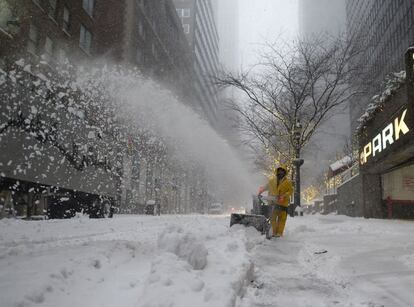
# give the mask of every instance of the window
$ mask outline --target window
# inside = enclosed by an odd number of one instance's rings
[[[181,19],[183,16],[183,9],[176,9],[178,15]]]
[[[51,60],[53,58],[54,50],[54,43],[52,39],[51,38],[47,36],[45,42],[44,51],[44,55],[46,60]]]
[[[80,38],[79,45],[83,50],[89,54],[91,50],[92,36],[91,32],[86,29],[83,25],[81,25],[80,34]]]
[[[83,0],[83,9],[91,16],[93,16],[94,2],[94,0]]]
[[[190,17],[190,9],[183,9],[182,12],[183,10],[182,15],[182,17],[186,17],[186,18]]]
[[[47,1],[49,2],[49,8],[48,12],[49,16],[53,18],[54,19],[58,18],[57,17],[57,0],[51,0]]]
[[[188,24],[183,24],[184,33],[189,34],[190,32],[190,25]]]
[[[64,7],[63,14],[63,30],[67,32],[69,32],[70,28],[70,13],[68,8],[66,7]]]
[[[37,53],[38,41],[39,36],[38,33],[38,29],[34,25],[30,25],[29,36],[28,42],[27,49],[30,53],[35,54]]]

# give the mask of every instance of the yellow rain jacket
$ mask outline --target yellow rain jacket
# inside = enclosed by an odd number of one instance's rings
[[[278,200],[270,205],[278,205],[287,208],[289,205],[290,198],[293,192],[293,186],[290,180],[285,176],[279,183],[276,175],[275,177],[270,178],[267,185],[264,187],[260,188],[259,193],[260,194],[266,190],[270,196],[275,196]],[[287,210],[280,210],[280,208],[272,211],[271,221],[273,236],[282,236],[283,234],[287,218]],[[281,166],[277,169],[281,168],[285,170],[287,175],[287,170],[285,166]]]
[[[286,175],[279,183],[276,176],[270,178],[267,185],[265,189],[268,191],[270,196],[274,196],[279,198],[278,204],[285,207],[288,207],[289,205],[290,198],[293,192],[293,186],[290,180],[289,180]],[[287,171],[285,167],[280,167],[278,168],[283,168],[286,172],[287,174]]]

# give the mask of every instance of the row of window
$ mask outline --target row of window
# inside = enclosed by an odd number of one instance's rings
[[[414,25],[413,17],[414,15],[414,5],[409,1],[379,1],[372,4],[367,12],[359,16],[361,19],[358,25],[357,20],[354,20],[354,25],[357,25],[359,29],[368,29],[370,38],[369,49],[364,59],[360,59],[365,63],[369,63],[369,69],[374,76],[381,78],[387,71],[396,70],[403,68],[402,54],[401,50],[407,48],[412,42],[408,41],[409,33],[412,33],[412,29]]]
[[[45,43],[43,51],[43,54],[45,58],[45,60],[51,60],[52,58],[56,58],[61,62],[63,62],[66,58],[66,52],[62,49],[57,50],[56,45],[52,38],[48,36],[46,36]],[[27,43],[27,49],[30,53],[35,54],[37,54],[38,50],[39,38],[39,32],[37,27],[33,25],[30,26],[28,45]]]
[[[180,18],[189,18],[191,14],[191,12],[189,8],[186,8],[182,9],[178,8],[177,10],[176,8],[177,13]]]
[[[151,21],[143,16],[142,18],[137,18],[136,24],[138,35],[143,44],[147,40],[147,36],[149,32],[153,32],[156,34],[154,40],[151,44],[151,51],[152,57],[156,60],[160,58],[160,52],[163,52],[162,47],[162,41],[161,44],[157,43],[157,30],[158,26],[156,18],[152,18]],[[150,7],[147,7],[148,4],[146,0],[139,0],[138,5],[134,8],[138,9],[135,13],[139,16],[146,14],[149,14]],[[135,59],[137,63],[146,63],[147,59],[145,51],[141,48],[137,48],[136,52]],[[188,26],[186,32],[189,33],[189,24]],[[174,33],[170,34],[174,36]],[[168,52],[165,49],[164,52]]]
[[[39,51],[39,46],[40,40],[39,29],[35,25],[31,24],[30,26],[27,46],[27,50],[31,53],[37,55]],[[90,54],[91,50],[92,40],[92,34],[85,26],[81,24],[80,28],[79,45],[86,53]],[[48,59],[55,58],[56,44],[53,39],[46,35],[45,43],[43,51]],[[57,56],[60,60],[67,56],[63,49],[60,49]],[[70,23],[63,22],[63,30],[67,31]]]
[[[79,41],[79,45],[86,53],[90,54],[92,42],[92,34],[82,23],[80,26]],[[27,48],[28,51],[34,54],[38,53],[40,39],[38,28],[32,24],[29,31],[29,38]],[[48,0],[46,5],[44,0],[31,0],[42,9],[47,8],[48,15],[56,21],[57,21],[59,14],[57,4],[57,0]],[[65,5],[63,8],[62,21],[62,29],[68,36],[71,29],[71,16],[69,8]],[[46,56],[53,57],[56,43],[49,37],[46,36],[44,50]],[[92,17],[94,12],[95,0],[82,0],[82,7],[87,14]],[[64,54],[63,49],[58,54]]]
[[[57,7],[58,9],[57,4],[58,0],[47,0],[45,5],[45,0],[32,0],[36,5],[43,9],[46,8],[49,16],[53,18],[53,19],[57,19],[57,13],[58,15]],[[88,15],[92,17],[93,15],[94,8],[95,4],[95,0],[82,0],[82,6],[84,10],[88,13]]]

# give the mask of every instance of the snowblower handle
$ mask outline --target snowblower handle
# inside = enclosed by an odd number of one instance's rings
[[[258,197],[261,202],[266,201],[270,202],[271,201],[278,201],[278,197],[276,196],[265,196],[259,195]]]

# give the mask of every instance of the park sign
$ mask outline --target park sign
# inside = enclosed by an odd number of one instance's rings
[[[411,159],[414,154],[414,47],[410,47],[405,54],[405,79],[403,84],[393,92],[391,91],[391,95],[386,95],[385,100],[379,106],[372,116],[364,123],[364,127],[359,132],[359,153],[361,170],[371,172],[384,171]]]
[[[386,124],[384,128],[369,141],[362,149],[360,156],[360,164],[363,165],[367,163],[371,159],[377,157],[381,153],[386,151],[395,145],[404,136],[408,136],[413,133],[407,124],[406,120],[409,112],[408,108],[404,108],[393,120]]]

